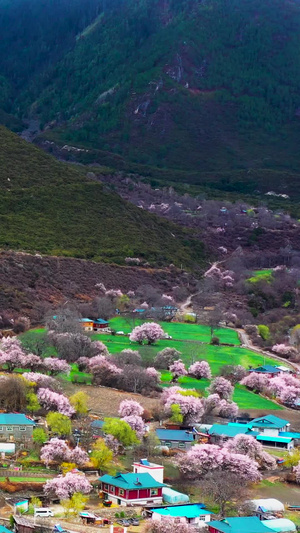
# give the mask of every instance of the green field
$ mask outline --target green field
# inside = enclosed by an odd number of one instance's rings
[[[219,346],[215,346],[207,344],[201,344],[196,342],[169,340],[160,340],[155,345],[149,346],[140,346],[136,343],[131,343],[128,337],[124,336],[114,336],[103,334],[97,334],[91,337],[95,340],[101,340],[107,347],[110,353],[114,354],[118,353],[127,348],[138,350],[144,359],[149,361],[154,357],[157,352],[162,350],[167,347],[175,348],[182,354],[181,357],[186,365],[190,365],[194,359],[199,360],[203,359],[208,361],[211,367],[213,375],[216,375],[222,366],[228,364],[236,365],[240,364],[246,368],[258,366],[264,364],[275,364],[272,358],[265,357],[251,351],[251,350],[238,347]]]
[[[238,405],[241,410],[253,409],[282,410],[281,406],[248,390],[244,387],[240,385],[236,385],[234,390],[233,399]],[[202,380],[198,380],[188,376],[186,376],[178,379],[178,385],[187,389],[195,389],[205,395],[207,394],[205,390],[210,384],[209,380],[204,379]],[[170,372],[164,372],[160,375],[164,386],[168,386],[170,384],[171,376]]]
[[[169,334],[175,340],[183,340],[196,341],[204,343],[209,343],[211,340],[211,334],[210,327],[205,325],[170,322],[165,322],[159,321],[159,323],[165,332]],[[115,317],[109,321],[109,326],[117,331],[122,331],[125,333],[130,333],[135,326],[142,324],[146,320],[127,320],[122,317]],[[229,344],[240,345],[240,341],[236,331],[228,328],[215,328],[213,334],[219,338],[221,343]]]
[[[207,360],[210,365],[213,376],[218,375],[223,365],[236,365],[240,364],[246,368],[258,366],[264,364],[274,364],[274,360],[238,346],[226,346],[222,345],[216,346],[208,344],[210,337],[209,326],[162,322],[161,324],[165,332],[169,333],[173,338],[160,340],[154,345],[139,345],[130,341],[128,336],[122,335],[100,334],[93,334],[91,339],[102,341],[107,347],[110,353],[117,354],[127,348],[139,350],[144,362],[151,366],[156,353],[167,347],[175,348],[182,353],[181,357],[187,367],[196,360]],[[236,385],[233,398],[241,409],[254,409],[281,410],[280,406],[249,391],[244,387]],[[110,325],[117,331],[128,333],[141,321],[128,321],[118,316],[110,321]],[[206,380],[198,380],[188,377],[184,377],[179,380],[180,385],[185,388],[194,388],[202,392],[210,383]],[[91,383],[91,374],[79,372],[76,364],[73,364],[71,374],[61,376],[64,380],[82,382]],[[220,328],[217,333],[223,342],[239,343],[237,333],[233,330]],[[163,386],[168,386],[171,378],[170,373],[163,371],[162,376]],[[37,329],[30,331],[39,335],[45,330]]]

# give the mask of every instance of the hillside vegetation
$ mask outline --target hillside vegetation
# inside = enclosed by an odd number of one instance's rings
[[[174,263],[192,267],[201,264],[204,258],[204,252],[201,242],[194,240],[191,233],[144,211],[122,200],[118,195],[106,191],[101,184],[88,180],[83,170],[60,163],[37,148],[27,143],[1,126],[0,131],[1,152],[0,157],[1,172],[0,219],[1,223],[0,248],[6,248],[55,255],[86,258],[100,261],[124,263],[125,257],[136,256],[157,264]]]
[[[45,0],[42,5],[35,0],[16,1],[12,3],[3,2],[0,29],[5,38],[0,45],[0,83],[2,88],[0,106],[8,115],[39,117],[42,129],[47,125],[42,137],[60,143],[76,144],[92,150],[90,157],[100,162],[112,160],[115,168],[123,167],[125,162],[180,171],[179,180],[196,183],[210,182],[212,187],[243,191],[245,182],[249,193],[271,186],[285,191],[297,181],[300,163],[298,145],[299,132],[300,34],[300,6],[296,0],[207,0],[203,3],[196,0],[113,0],[107,2],[95,0],[70,2],[66,0],[58,4]],[[253,171],[251,181],[248,175],[249,169]],[[196,171],[193,177],[185,171]]]

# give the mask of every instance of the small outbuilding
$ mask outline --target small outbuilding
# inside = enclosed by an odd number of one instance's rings
[[[189,496],[185,494],[178,492],[174,490],[169,487],[164,487],[162,490],[162,494],[164,502],[171,504],[188,503],[189,501]]]
[[[280,519],[275,519],[265,520],[261,522],[272,531],[278,533],[289,533],[295,531],[296,531],[296,525],[291,520],[284,518],[278,518]]]
[[[269,498],[267,499],[257,499],[249,500],[249,504],[252,506],[255,511],[260,511],[260,510],[265,513],[272,512],[283,512],[284,510],[284,504],[278,500],[273,498]]]

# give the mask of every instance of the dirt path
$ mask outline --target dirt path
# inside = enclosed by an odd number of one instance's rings
[[[284,366],[290,366],[296,370],[298,372],[300,372],[300,364],[298,363],[293,363],[284,358],[282,358],[279,356],[267,351],[262,350],[255,346],[253,344],[250,338],[246,332],[242,329],[240,328],[235,331],[237,331],[243,346],[263,356],[270,357],[284,363]]]

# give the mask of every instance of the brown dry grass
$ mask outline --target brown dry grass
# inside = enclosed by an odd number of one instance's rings
[[[127,392],[124,392],[110,388],[103,387],[85,386],[84,385],[78,386],[68,382],[69,383],[64,383],[64,389],[67,395],[71,395],[80,390],[86,393],[89,399],[88,405],[92,412],[100,416],[118,416],[118,410],[120,402],[123,400],[132,398],[139,402],[143,407],[144,409],[151,410],[160,404],[158,399],[149,398],[141,395]]]

